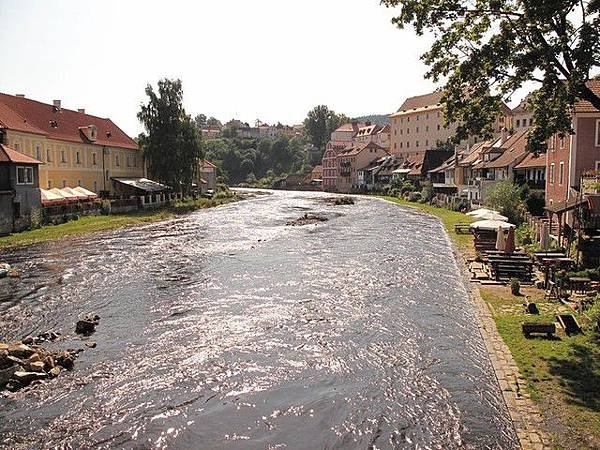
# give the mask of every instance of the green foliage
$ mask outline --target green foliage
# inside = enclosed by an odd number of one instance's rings
[[[544,215],[545,211],[544,209],[545,205],[545,197],[544,192],[532,191],[525,199],[525,206],[528,212],[535,216],[540,216]]]
[[[510,286],[512,295],[517,296],[520,294],[520,283],[519,279],[515,278],[511,278],[510,281]]]
[[[493,209],[498,210],[503,215],[507,217],[511,223],[520,224],[523,219],[523,213],[524,207],[523,202],[521,199],[521,187],[518,186],[507,180],[503,181],[500,181],[490,186],[487,191],[485,204]]]
[[[342,114],[337,114],[324,105],[319,105],[314,108],[308,113],[304,123],[305,131],[311,143],[320,150],[323,151],[327,142],[329,141],[331,133],[341,125],[350,121],[348,117]]]
[[[421,198],[422,202],[429,202],[433,199],[434,195],[433,185],[431,181],[427,180],[422,183]]]
[[[205,145],[207,158],[217,166],[218,176],[223,180],[233,184],[246,183],[250,185],[261,184],[261,187],[270,187],[274,178],[285,173],[293,173],[299,171],[305,166],[306,160],[303,143],[297,137],[290,140],[286,137],[280,137],[274,140],[265,138],[260,140],[229,138],[225,138],[205,140]],[[269,183],[256,183],[263,178],[269,178]]]
[[[178,191],[182,188],[186,189],[190,187],[196,176],[199,161],[202,157],[202,141],[196,125],[185,111],[183,107],[183,93],[181,81],[164,79],[158,82],[158,93],[150,84],[146,88],[146,94],[149,98],[147,104],[143,104],[138,114],[139,119],[145,127],[146,133],[140,137],[140,143],[147,161],[151,177],[169,185]]]
[[[445,80],[444,97],[446,123],[458,123],[455,139],[456,143],[470,135],[489,136],[493,130],[492,124],[501,112],[502,101],[511,97],[516,90],[533,81],[539,88],[526,105],[534,112],[534,123],[529,138],[529,150],[538,151],[545,147],[544,140],[557,132],[571,133],[568,107],[579,99],[588,100],[600,110],[600,99],[585,84],[598,66],[600,59],[600,5],[597,0],[566,1],[512,0],[482,0],[475,2],[464,0],[381,0],[387,7],[400,7],[399,15],[392,20],[400,28],[411,25],[419,35],[432,34],[436,40],[422,58],[430,68],[427,76],[435,81]]]
[[[413,183],[409,181],[404,181],[401,186],[400,191],[401,191],[401,195],[405,195],[407,193],[414,192],[416,189]]]

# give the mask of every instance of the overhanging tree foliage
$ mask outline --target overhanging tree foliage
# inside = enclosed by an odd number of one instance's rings
[[[558,132],[571,133],[569,109],[577,100],[587,100],[600,110],[600,99],[586,84],[599,65],[600,53],[600,0],[381,0],[388,7],[400,6],[400,14],[392,20],[400,29],[412,24],[418,35],[431,31],[436,39],[431,49],[421,57],[430,68],[427,76],[435,81],[446,80],[444,99],[447,123],[455,122],[459,125],[455,139],[460,140],[470,135],[490,136],[495,118],[500,114],[500,105],[527,82],[535,82],[539,88],[531,98],[528,106],[533,112],[535,122],[529,137],[529,148],[536,151],[543,149],[545,139]]]
[[[199,161],[202,157],[202,141],[196,126],[190,116],[186,114],[182,104],[183,94],[181,80],[175,80],[163,79],[158,82],[158,92],[155,92],[152,86],[148,85],[145,91],[149,99],[147,104],[142,104],[137,117],[145,127],[146,133],[140,137],[140,143],[147,161],[149,171],[152,177],[178,190],[186,190],[195,179]]]

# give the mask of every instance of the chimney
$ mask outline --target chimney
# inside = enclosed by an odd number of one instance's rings
[[[25,98],[25,95],[23,94],[16,94],[15,96],[19,98]]]
[[[503,127],[501,131],[500,141],[500,145],[503,145],[506,141],[508,138],[508,132],[506,127]]]
[[[61,100],[53,100],[53,106],[58,110],[62,109],[61,108]]]
[[[85,109],[83,108],[79,108],[78,111],[78,113],[85,114]]]

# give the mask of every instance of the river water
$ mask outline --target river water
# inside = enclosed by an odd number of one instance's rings
[[[443,228],[437,220],[375,199],[359,198],[354,206],[333,206],[322,193],[276,192],[270,195],[141,227],[58,241],[5,252],[0,257],[23,272],[22,278],[0,280],[0,338],[17,339],[54,328],[64,334],[54,345],[63,348],[84,348],[84,340],[94,340],[98,347],[81,352],[73,370],[41,384],[0,398],[0,446],[7,448],[125,448],[222,449],[516,448],[516,439],[477,326],[475,314]],[[102,316],[93,336],[81,339],[73,335],[75,321],[88,312]],[[323,213],[330,221],[299,228],[285,224],[307,212]]]

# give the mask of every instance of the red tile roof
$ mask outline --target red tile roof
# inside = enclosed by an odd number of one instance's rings
[[[12,130],[43,135],[49,138],[72,142],[133,149],[138,149],[137,143],[109,119],[99,117],[63,108],[57,110],[54,106],[29,99],[0,93],[0,126]],[[91,143],[80,129],[94,124],[97,129],[97,139]]]
[[[524,129],[517,132],[507,139],[500,147],[500,149],[505,149],[502,154],[492,161],[487,161],[476,165],[475,168],[498,168],[507,167],[512,164],[520,158],[523,158],[526,153],[527,137],[528,130]]]
[[[216,166],[212,163],[209,161],[205,159],[202,162],[202,166],[213,167],[211,168],[216,168]]]
[[[42,162],[35,159],[17,151],[3,144],[0,144],[0,163],[6,162],[10,163],[33,164],[43,164]]]
[[[410,97],[405,100],[398,110],[398,112],[405,111],[413,109],[422,108],[429,106],[436,106],[441,103],[441,100],[443,95],[443,91],[434,91],[434,92],[422,95]]]
[[[365,126],[365,124],[363,123],[353,122],[349,122],[342,125],[335,130],[335,132],[350,132],[348,131],[358,132],[359,128]]]
[[[367,143],[355,143],[344,150],[337,155],[340,157],[353,156],[358,154],[367,148],[373,148],[383,150],[388,153],[385,148],[371,141]]]
[[[594,112],[599,112],[590,102],[584,100],[580,100],[574,105],[575,113]],[[590,80],[586,83],[587,87],[591,89],[596,95],[600,97],[600,79],[594,79]]]
[[[546,154],[536,154],[529,152],[525,158],[520,163],[515,166],[515,169],[540,168],[544,168],[546,165]]]

